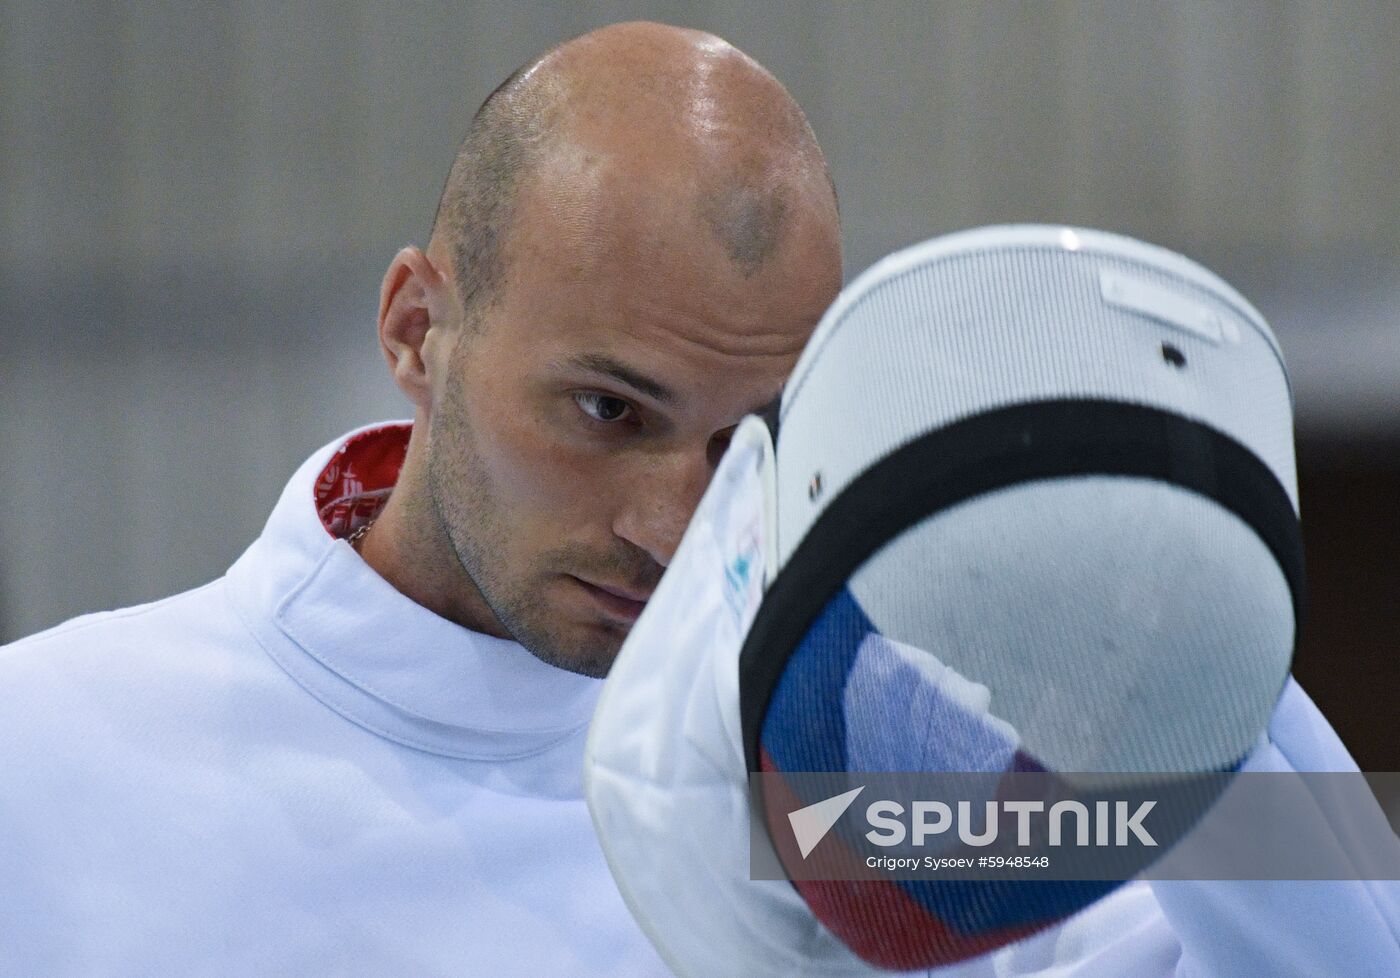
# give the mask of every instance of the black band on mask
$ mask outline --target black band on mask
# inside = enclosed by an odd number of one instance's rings
[[[1290,590],[1295,619],[1295,641],[1303,616],[1304,576],[1301,525],[1285,489],[1266,464],[1245,446],[1215,429],[1177,414],[1145,406],[1102,400],[1056,400],[1021,404],[985,412],[930,432],[894,451],[853,480],[817,519],[765,595],[740,656],[741,717],[748,770],[758,771],[759,736],[769,702],[788,660],[828,602],[870,556],[909,527],[945,509],[981,495],[1036,480],[1105,475],[1151,479],[1192,491],[1221,505],[1250,527],[1274,556]]]

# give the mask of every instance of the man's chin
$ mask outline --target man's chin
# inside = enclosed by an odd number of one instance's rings
[[[616,657],[616,651],[603,654],[580,654],[574,651],[562,654],[536,652],[532,651],[535,656],[547,664],[564,670],[593,678],[601,679],[606,677]]]
[[[537,658],[551,666],[594,678],[604,678],[610,669],[630,629],[630,624],[601,621],[595,624],[571,627],[565,635],[551,636],[550,640],[538,642],[522,641],[523,645]]]
[[[504,631],[539,660],[559,669],[595,678],[605,678],[634,623],[625,615],[615,615],[590,598],[580,581],[568,575],[559,575],[550,580],[536,583],[529,590],[533,592],[533,600],[528,602],[493,601],[487,594],[488,603]]]

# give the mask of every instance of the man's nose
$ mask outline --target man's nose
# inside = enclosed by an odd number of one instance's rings
[[[614,534],[645,551],[663,568],[670,563],[685,530],[713,474],[714,467],[705,450],[692,450],[653,455],[639,461],[640,475],[632,481],[626,502],[614,523]]]

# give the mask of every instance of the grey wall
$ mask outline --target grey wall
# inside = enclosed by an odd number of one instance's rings
[[[899,245],[958,227],[1005,220],[1064,221],[1117,229],[1186,251],[1235,281],[1275,323],[1296,375],[1301,425],[1331,438],[1400,430],[1400,205],[1395,162],[1400,153],[1400,3],[752,3],[729,0],[659,3],[228,2],[214,5],[138,0],[117,4],[6,0],[0,18],[0,640],[15,637],[81,612],[155,597],[217,575],[253,537],[288,473],[313,448],[352,424],[405,412],[378,357],[372,328],[380,273],[398,245],[423,240],[452,151],[476,105],[508,71],[539,49],[597,24],[639,15],[710,28],[768,64],[807,108],[841,187],[850,273]]]

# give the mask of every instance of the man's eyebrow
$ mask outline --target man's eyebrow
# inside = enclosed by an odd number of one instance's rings
[[[629,386],[653,400],[663,404],[673,404],[677,399],[675,392],[661,383],[645,376],[608,356],[599,354],[580,354],[566,361],[569,366],[608,376]]]

